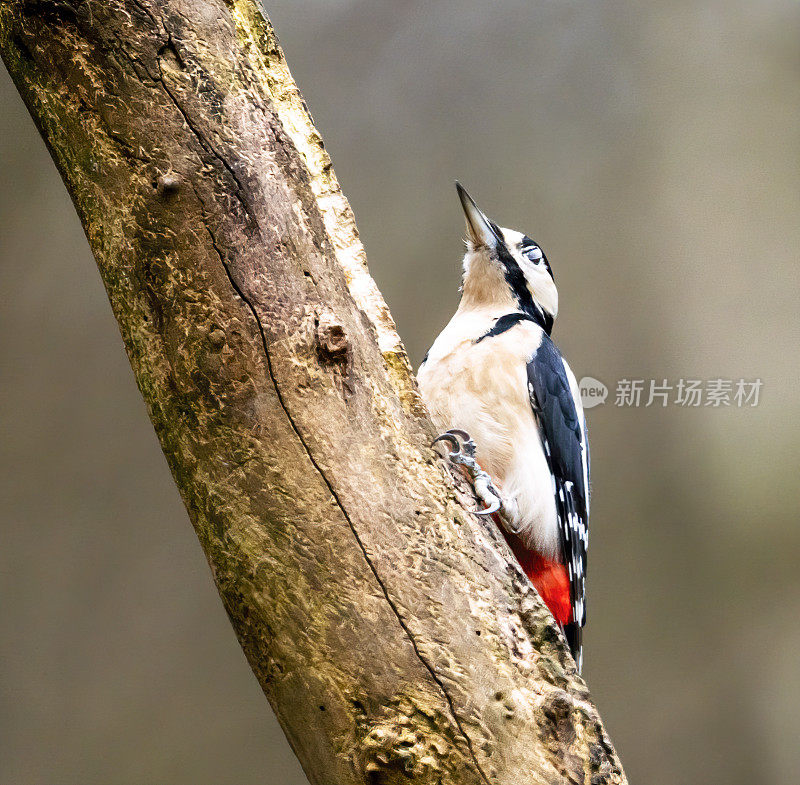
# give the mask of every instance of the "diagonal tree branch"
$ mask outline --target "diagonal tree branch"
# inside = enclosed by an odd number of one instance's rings
[[[3,0],[0,4],[0,50],[74,200],[109,295],[140,390],[239,640],[297,755],[312,783],[625,783],[619,761],[551,618],[492,526],[464,511],[471,501],[453,484],[428,447],[433,434],[390,314],[367,271],[354,220],[268,22],[254,0]]]

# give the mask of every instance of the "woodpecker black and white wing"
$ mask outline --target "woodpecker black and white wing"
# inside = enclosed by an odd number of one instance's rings
[[[528,387],[532,406],[535,412],[547,460],[554,480],[553,491],[555,495],[563,562],[568,570],[573,622],[565,626],[565,633],[574,657],[580,669],[582,652],[581,633],[586,620],[585,582],[588,541],[589,494],[589,456],[584,413],[577,384],[571,371],[549,336],[543,335],[541,343],[527,364]]]

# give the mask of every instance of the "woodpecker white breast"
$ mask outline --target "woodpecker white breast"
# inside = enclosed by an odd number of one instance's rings
[[[511,547],[566,634],[579,667],[581,655],[580,629],[585,622],[585,575],[589,501],[589,460],[584,417],[576,379],[549,337],[558,311],[558,296],[550,266],[542,249],[527,235],[497,226],[484,215],[461,185],[457,185],[467,225],[462,296],[458,310],[431,347],[418,373],[420,388],[435,424],[443,430],[458,429],[468,432],[477,446],[476,460],[491,477],[502,498],[502,521]],[[563,599],[552,592],[552,564],[563,572]]]

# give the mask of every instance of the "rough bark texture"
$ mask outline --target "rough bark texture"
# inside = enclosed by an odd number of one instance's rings
[[[269,24],[253,0],[3,0],[0,4],[0,43],[4,60],[52,152],[76,206],[102,275],[141,392],[242,647],[312,783],[625,783],[621,766],[553,622],[491,524],[472,515],[428,445],[433,434],[388,310],[368,274],[355,223]]]

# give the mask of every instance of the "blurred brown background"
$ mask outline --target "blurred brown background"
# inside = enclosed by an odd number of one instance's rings
[[[460,177],[492,217],[535,236],[550,255],[563,301],[555,336],[579,376],[592,374],[612,388],[609,402],[591,411],[594,493],[585,674],[633,784],[795,785],[800,764],[796,711],[800,701],[800,528],[798,524],[800,209],[800,55],[797,0],[640,3],[616,1],[284,0],[267,7],[355,210],[374,275],[388,301],[415,366],[456,305],[462,219],[451,181]],[[67,194],[5,72],[0,75],[0,494],[0,781],[4,783],[258,783],[292,785],[305,781],[235,640],[139,397],[92,258]],[[620,378],[763,378],[758,408],[616,408],[613,387]]]

